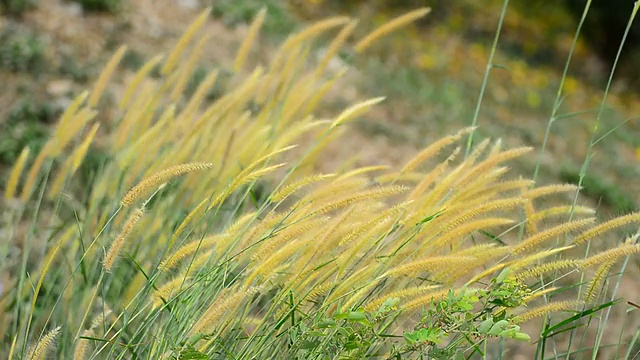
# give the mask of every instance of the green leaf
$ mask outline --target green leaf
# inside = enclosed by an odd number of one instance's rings
[[[491,299],[493,300],[489,300],[489,303],[497,305],[497,306],[510,307],[509,302],[507,302],[501,299]]]
[[[488,332],[487,334],[493,336],[498,336],[509,324],[507,320],[500,320],[494,324]]]
[[[430,215],[424,218],[420,221],[419,220],[418,224],[423,224],[431,221],[437,218],[444,213],[444,210],[441,210],[432,215]]]
[[[503,283],[505,279],[506,279],[510,272],[510,270],[507,266],[507,268],[503,269],[496,279],[496,283]]]
[[[347,318],[349,313],[338,313],[333,315],[333,319],[338,320],[342,320]]]
[[[420,329],[416,334],[418,341],[423,342],[429,340],[429,339],[431,335],[429,330],[425,328],[421,329]]]
[[[380,314],[388,312],[396,307],[400,301],[400,299],[398,298],[389,298],[385,300],[385,301],[380,307],[376,313]]]
[[[479,230],[479,232],[488,237],[499,244],[503,246],[507,246],[508,244],[496,236],[484,230]]]
[[[497,64],[491,64],[492,68],[500,69],[510,71],[508,72],[513,72],[507,65]]]
[[[348,350],[353,350],[357,349],[361,347],[361,343],[358,341],[349,341],[344,344],[344,348]]]
[[[334,315],[334,319],[339,320],[344,320],[361,323],[365,325],[369,325],[370,323],[367,318],[367,316],[364,312],[354,311],[338,314]]]
[[[516,332],[512,338],[518,341],[522,341],[529,342],[531,341],[531,337],[527,334],[523,332]]]
[[[208,356],[192,348],[186,350],[181,352],[178,358],[180,360],[191,360],[204,359],[208,359]]]
[[[478,331],[482,334],[488,334],[489,331],[494,324],[494,322],[492,318],[489,318],[483,321],[482,321],[478,327]]]
[[[458,307],[462,309],[462,310],[469,311],[473,309],[473,304],[466,301],[461,301],[458,303]]]
[[[328,328],[332,328],[336,326],[336,322],[334,320],[328,319],[324,319],[326,320],[323,320],[319,323],[318,323],[317,327],[321,329]]]
[[[409,345],[412,345],[418,342],[418,337],[416,333],[413,333],[405,332],[403,335],[404,338]]]
[[[316,348],[320,343],[319,341],[315,341],[303,340],[300,345],[300,349],[305,350],[311,350]]]

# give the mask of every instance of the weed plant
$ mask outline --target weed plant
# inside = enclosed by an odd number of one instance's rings
[[[17,159],[22,149],[27,146],[37,152],[46,141],[48,137],[47,129],[43,124],[55,120],[55,111],[50,104],[41,104],[28,97],[24,97],[10,109],[7,118],[0,125],[0,130],[3,134],[3,140],[0,146],[0,164],[5,165],[14,163]]]
[[[45,60],[44,56],[45,50],[44,46],[41,40],[35,36],[29,33],[22,33],[11,26],[0,32],[0,68],[13,72],[28,72],[37,73],[42,71],[45,65]]]
[[[564,193],[577,194],[578,186],[565,184],[538,186],[533,180],[510,175],[508,162],[521,156],[535,156],[531,148],[502,149],[501,141],[472,143],[473,126],[435,141],[397,169],[375,166],[318,174],[314,166],[329,143],[343,141],[350,123],[383,101],[382,97],[359,101],[330,118],[315,117],[332,87],[349,69],[329,72],[327,64],[340,51],[358,56],[380,37],[427,14],[422,8],[397,18],[358,40],[349,40],[357,22],[347,17],[330,17],[288,37],[267,64],[244,71],[267,12],[258,12],[231,68],[233,74],[218,98],[205,100],[224,69],[210,69],[195,90],[184,96],[209,35],[198,32],[210,16],[207,10],[194,21],[171,51],[146,62],[118,96],[117,115],[108,122],[95,122],[108,82],[128,49],[122,47],[112,56],[90,92],[79,94],[61,116],[51,137],[37,154],[26,146],[5,182],[3,220],[6,233],[0,251],[0,272],[9,274],[2,282],[0,301],[0,350],[10,359],[43,359],[48,355],[68,359],[203,359],[208,358],[265,359],[390,358],[453,358],[488,357],[493,344],[537,338],[542,358],[545,343],[559,332],[572,330],[578,343],[582,329],[574,325],[612,306],[617,300],[603,300],[601,290],[613,265],[640,251],[636,234],[601,252],[588,251],[609,232],[640,221],[640,213],[632,213],[598,224],[591,209],[574,203],[547,208],[541,200]],[[520,326],[558,311],[572,311],[565,321],[544,324],[542,335],[525,333]],[[91,147],[99,147],[105,154],[86,177],[78,172]],[[334,33],[321,59],[311,55],[315,39]],[[571,273],[581,279],[564,286],[559,280]],[[448,154],[447,160],[428,166],[440,153]]]

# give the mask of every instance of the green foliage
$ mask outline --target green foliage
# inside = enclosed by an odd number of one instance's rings
[[[10,28],[0,34],[0,69],[5,69],[14,72],[38,72],[42,70],[45,64],[44,52],[45,48],[43,42],[37,37],[29,33],[23,33]]]
[[[532,293],[527,287],[507,276],[510,270],[506,269],[495,278],[491,280],[491,284],[485,289],[473,289],[463,288],[457,291],[450,290],[446,296],[440,299],[433,301],[425,311],[413,331],[404,333],[406,346],[397,350],[399,354],[405,354],[410,351],[415,351],[435,359],[449,359],[460,356],[470,348],[480,352],[480,346],[483,342],[495,337],[512,339],[520,341],[530,341],[530,336],[520,330],[520,326],[513,323],[512,310],[526,304],[526,297]],[[444,343],[444,347],[437,346]]]
[[[362,308],[334,314],[331,318],[320,317],[311,322],[307,321],[299,322],[287,330],[293,353],[298,354],[299,358],[314,358],[328,354],[335,354],[341,357],[354,359],[370,357],[392,340],[398,337],[387,332],[400,313],[397,307],[399,299],[389,298],[376,312],[367,312]]]
[[[267,34],[276,35],[283,35],[292,31],[296,27],[296,22],[289,12],[283,7],[283,2],[275,0],[260,1],[256,0],[212,0],[212,15],[223,20],[228,26],[235,26],[239,24],[243,24],[250,23],[254,16],[262,7],[266,7],[268,16],[265,18],[264,28]]]
[[[14,162],[24,147],[29,146],[32,150],[38,151],[45,142],[48,137],[48,133],[45,123],[50,122],[55,115],[55,111],[51,105],[47,103],[38,103],[28,97],[22,99],[10,109],[5,121],[0,121],[0,133],[2,133],[2,140],[0,143],[0,164],[10,164]]]
[[[0,13],[5,12],[9,14],[14,15],[20,16],[26,11],[30,10],[36,6],[39,0],[0,0]]]
[[[294,307],[281,319],[280,323],[292,323],[284,332],[288,336],[290,352],[301,359],[324,358],[328,353],[346,359],[357,359],[374,357],[387,352],[392,359],[410,359],[427,356],[427,358],[444,360],[461,357],[466,350],[473,349],[478,351],[482,343],[492,338],[502,338],[523,341],[530,341],[530,336],[520,330],[520,326],[513,323],[511,310],[523,305],[526,297],[532,292],[508,276],[507,269],[491,281],[491,285],[482,290],[465,288],[458,291],[451,290],[444,297],[434,300],[423,312],[413,331],[405,331],[402,336],[395,334],[393,330],[399,326],[398,320],[402,312],[399,306],[401,300],[397,298],[389,298],[375,311],[369,312],[361,307],[348,311],[335,313],[330,318],[317,313],[315,318],[300,312]]]
[[[123,4],[123,0],[72,0],[80,4],[85,11],[94,12],[100,12],[115,13],[121,10]]]

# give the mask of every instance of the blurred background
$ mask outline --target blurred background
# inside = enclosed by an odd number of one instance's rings
[[[268,58],[279,41],[306,23],[329,16],[344,14],[362,19],[355,35],[365,35],[370,29],[406,11],[423,6],[431,7],[433,12],[417,24],[387,37],[363,57],[336,59],[336,65],[352,65],[351,75],[333,92],[328,114],[359,98],[387,95],[387,104],[359,122],[351,140],[335,149],[330,159],[350,159],[358,153],[357,163],[396,163],[411,156],[417,149],[472,122],[485,70],[504,4],[503,0],[373,0],[369,1],[313,0],[159,0],[0,0],[0,169],[1,179],[26,144],[36,153],[58,115],[74,95],[89,86],[112,52],[124,42],[130,47],[111,92],[116,99],[119,86],[149,57],[166,50],[197,13],[209,5],[213,8],[209,29],[213,34],[206,62],[193,72],[192,90],[210,66],[227,67],[254,14],[264,5],[269,11],[256,64]],[[478,120],[480,137],[502,138],[507,146],[530,145],[540,149],[557,97],[561,76],[587,2],[583,0],[561,0],[550,2],[511,1],[506,9],[502,30]],[[531,176],[539,161],[541,182],[576,182],[592,135],[603,93],[632,11],[633,0],[593,0],[574,49],[545,153],[540,160],[534,155],[515,165],[524,176]],[[624,213],[637,209],[640,199],[640,141],[639,102],[640,24],[631,26],[595,136],[607,136],[596,144],[583,192],[602,213]],[[97,142],[85,167],[106,155]],[[107,105],[100,115],[105,121],[111,116]]]

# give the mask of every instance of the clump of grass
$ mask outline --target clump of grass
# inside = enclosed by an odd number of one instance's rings
[[[40,103],[29,97],[24,97],[9,109],[6,119],[0,122],[0,130],[3,134],[3,140],[0,146],[0,163],[7,164],[12,164],[24,147],[28,146],[33,150],[39,150],[47,140],[47,133],[46,124],[52,121],[55,117],[55,110],[49,103]]]
[[[519,325],[552,312],[604,306],[594,303],[606,266],[639,249],[628,244],[582,259],[573,257],[561,240],[576,236],[575,248],[623,225],[636,224],[640,217],[632,216],[597,225],[587,209],[573,213],[571,208],[546,208],[535,200],[542,196],[575,189],[574,185],[532,188],[531,180],[509,180],[507,162],[530,155],[532,148],[501,149],[501,142],[468,143],[468,157],[457,158],[472,127],[441,139],[396,169],[379,167],[349,169],[333,174],[314,174],[313,167],[319,153],[358,117],[381,105],[383,98],[363,99],[328,119],[315,117],[331,84],[346,72],[324,73],[322,60],[314,61],[308,50],[315,38],[336,33],[341,37],[355,22],[343,17],[326,19],[288,38],[269,62],[247,72],[241,67],[254,42],[243,44],[233,65],[235,72],[222,96],[210,102],[205,97],[217,81],[219,70],[211,70],[193,92],[187,86],[208,35],[199,34],[210,13],[204,12],[190,27],[166,59],[151,58],[122,92],[114,122],[102,135],[102,151],[110,153],[85,189],[69,187],[96,134],[95,120],[107,83],[127,51],[121,47],[109,62],[90,93],[80,94],[62,115],[52,136],[25,169],[28,151],[13,168],[6,191],[18,198],[8,215],[10,238],[23,242],[23,258],[4,258],[0,269],[11,273],[11,285],[0,303],[0,324],[8,324],[2,343],[14,354],[29,354],[28,344],[41,344],[49,335],[38,337],[39,328],[55,328],[57,355],[63,359],[75,353],[94,357],[199,358],[233,355],[237,358],[407,357],[425,356],[444,358],[479,351],[495,338],[529,341]],[[585,293],[574,293],[575,301],[540,301],[551,293],[538,277],[556,271],[598,268]],[[421,8],[381,28],[387,32],[428,12]],[[362,52],[385,32],[375,31],[362,39],[351,53]],[[442,153],[450,157],[432,168],[426,161]],[[259,197],[256,184],[273,184]],[[568,212],[574,215],[572,220],[548,215]],[[131,205],[146,198],[143,204],[126,215]],[[157,78],[151,78],[151,69],[161,64]],[[26,231],[17,231],[24,222],[32,224]],[[567,258],[558,262],[547,260],[559,256]],[[35,288],[30,280],[38,274]]]
[[[266,8],[269,14],[265,21],[264,25],[267,35],[285,35],[291,32],[295,29],[295,21],[290,13],[286,11],[283,2],[271,0],[264,1],[250,0],[239,1],[229,0],[222,0],[220,1],[212,1],[212,15],[221,19],[228,25],[234,26],[240,24],[250,23],[254,17],[262,8]]]
[[[28,32],[21,32],[10,27],[0,33],[0,68],[13,72],[38,72],[42,70],[45,64],[45,45],[38,37]]]

